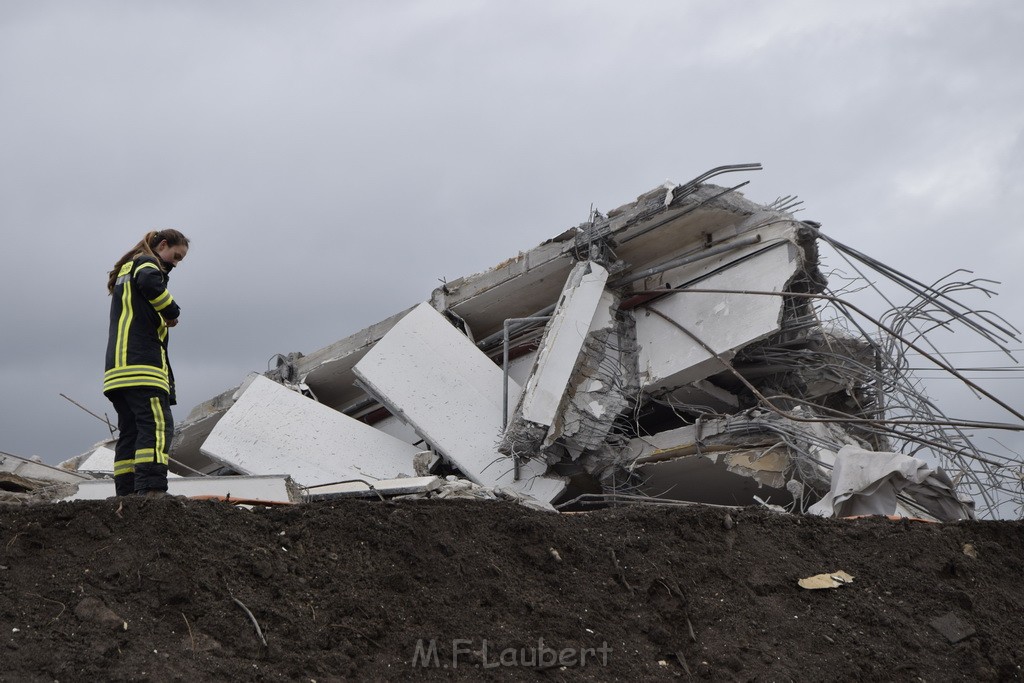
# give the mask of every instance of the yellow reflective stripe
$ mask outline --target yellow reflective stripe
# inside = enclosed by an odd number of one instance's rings
[[[160,464],[167,464],[166,445],[166,424],[164,415],[159,397],[151,397],[150,401],[156,425],[156,461]]]
[[[164,380],[160,380],[153,378],[125,378],[125,379],[106,381],[103,386],[103,391],[105,392],[117,389],[136,387],[151,387],[159,389],[169,393],[170,389],[169,381]]]
[[[117,337],[114,356],[115,364],[122,366],[127,364],[128,332],[132,321],[133,313],[131,302],[131,290],[130,283],[127,282],[122,285],[122,309],[118,324]]]
[[[162,368],[150,365],[127,365],[106,370],[104,374],[104,379],[114,379],[127,376],[148,376],[165,379],[167,378],[167,372]]]
[[[158,266],[152,262],[147,261],[143,262],[135,269],[134,274],[138,274],[142,269],[149,268],[153,268],[159,270]]]
[[[169,291],[165,290],[161,295],[149,301],[157,312],[158,312],[169,306],[173,302],[173,298]]]
[[[134,460],[128,460],[124,461],[115,461],[114,472],[115,477],[121,475],[134,472]]]
[[[136,457],[133,462],[136,465],[154,463],[157,459],[157,455],[153,448],[147,449],[140,449],[135,452]]]

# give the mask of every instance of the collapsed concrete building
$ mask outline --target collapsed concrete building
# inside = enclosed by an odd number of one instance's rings
[[[786,197],[764,206],[748,200],[735,187],[710,184],[712,177],[760,169],[756,163],[716,168],[682,185],[667,183],[604,215],[595,211],[589,220],[487,271],[442,284],[427,300],[311,354],[277,355],[275,367],[195,407],[178,427],[171,448],[172,491],[206,479],[206,490],[249,491],[235,498],[397,494],[440,495],[457,490],[518,499],[561,510],[628,502],[764,505],[829,515],[896,514],[945,520],[973,518],[977,499],[985,512],[1020,503],[1019,457],[979,452],[963,431],[972,426],[1021,429],[1024,417],[979,387],[975,388],[1021,421],[1010,424],[969,423],[947,418],[922,394],[905,360],[910,349],[924,353],[940,367],[969,382],[942,358],[921,348],[918,320],[961,323],[1001,348],[1018,332],[991,314],[977,314],[951,298],[971,283],[920,284],[823,235],[818,224],[794,218],[795,199]],[[822,244],[899,282],[914,295],[911,304],[874,318],[830,290],[818,256]],[[73,466],[102,475],[113,454],[102,443]],[[275,493],[251,488],[260,477],[274,479]],[[98,486],[87,498],[113,494]]]

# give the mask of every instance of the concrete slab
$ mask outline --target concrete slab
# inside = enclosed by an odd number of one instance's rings
[[[261,376],[257,376],[219,421],[200,449],[203,454],[244,474],[267,474],[285,471],[300,485],[308,486],[355,478],[390,479],[402,474],[413,475],[413,457],[421,450]]]
[[[295,502],[294,486],[287,475],[239,476],[176,477],[168,480],[168,494],[191,497],[198,496],[211,496],[230,497],[234,499],[251,499],[275,502]],[[65,499],[70,501],[79,500],[97,500],[109,498],[115,495],[114,483],[112,479],[105,479],[83,482],[79,485],[77,493]]]
[[[611,324],[608,309],[612,298],[604,296],[609,273],[597,263],[580,262],[571,272],[544,335],[537,359],[523,392],[519,408],[523,419],[538,424],[549,426],[553,424],[559,413],[567,391],[570,377],[579,360],[586,339],[596,320],[601,327]],[[603,301],[607,304],[602,316],[598,305]]]
[[[801,266],[800,250],[796,245],[784,241],[693,285],[694,289],[717,289],[738,292],[726,294],[689,293],[684,289],[637,308],[635,314],[641,384],[647,390],[680,387],[724,370],[722,363],[680,327],[694,335],[727,360],[732,358],[739,349],[769,336],[780,329],[783,301],[782,297],[738,293],[746,290],[782,292]]]
[[[77,470],[81,472],[113,474],[115,453],[113,446],[114,442],[112,441],[107,444],[99,445],[87,456],[80,462]]]
[[[91,478],[89,475],[49,465],[33,459],[23,458],[12,454],[0,453],[0,472],[9,473],[18,477],[39,481],[49,481],[67,483],[77,483]]]
[[[115,452],[113,448],[114,441],[109,441],[98,446],[82,460],[77,469],[78,472],[86,473],[92,475],[106,475],[113,476],[114,466]],[[168,478],[176,478],[181,475],[168,471]]]
[[[363,387],[394,414],[410,424],[435,449],[456,465],[470,480],[485,486],[502,486],[524,492],[548,504],[561,493],[565,485],[563,479],[543,476],[547,465],[534,461],[524,463],[519,481],[514,480],[512,460],[496,451],[502,423],[503,372],[468,339],[426,302],[416,307],[376,344],[353,369]],[[521,389],[510,381],[510,404],[518,399]]]

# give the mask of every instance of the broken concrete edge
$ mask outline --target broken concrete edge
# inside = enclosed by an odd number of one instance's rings
[[[53,466],[42,462],[38,457],[28,458],[2,452],[0,456],[0,471],[26,478],[68,483],[76,483],[90,478],[89,476],[64,466],[68,461],[57,466]]]

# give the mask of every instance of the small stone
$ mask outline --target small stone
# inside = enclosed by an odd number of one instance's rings
[[[962,619],[953,612],[949,612],[932,620],[928,623],[941,634],[946,637],[951,644],[957,643],[971,636],[975,635],[976,631],[972,625]]]
[[[74,609],[74,613],[81,621],[88,622],[93,622],[105,627],[115,630],[123,630],[126,623],[124,619],[110,609],[98,598],[90,596],[82,599]]]
[[[723,522],[723,526],[726,530],[730,530],[734,528],[735,524],[733,519],[728,512],[724,514]]]

